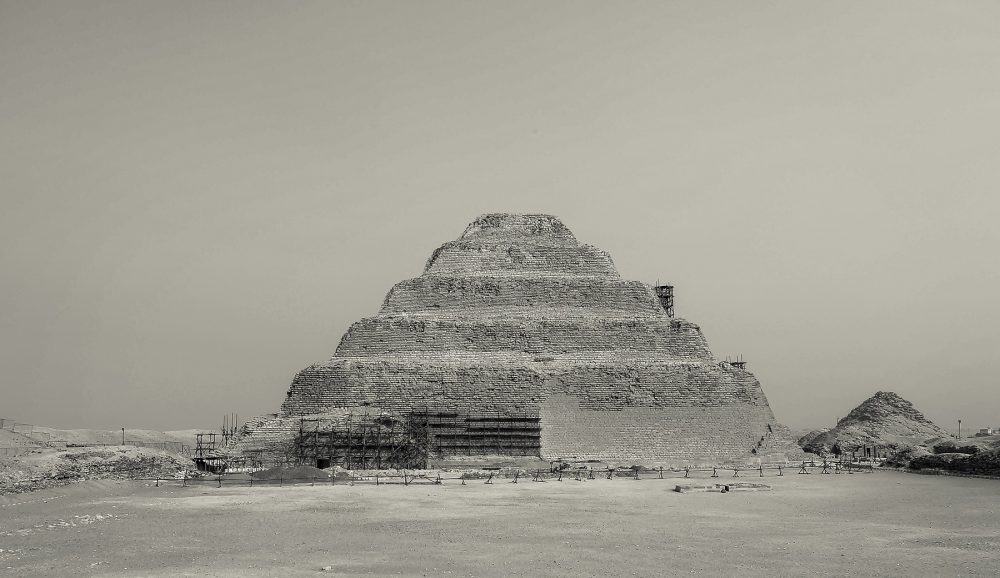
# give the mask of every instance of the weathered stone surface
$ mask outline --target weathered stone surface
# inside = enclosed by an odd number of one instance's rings
[[[282,431],[291,431],[296,417],[334,412],[356,405],[403,413],[414,410],[484,412],[540,417],[542,429],[541,445],[544,458],[572,457],[617,462],[677,464],[735,462],[780,451],[786,430],[776,423],[758,381],[749,371],[715,360],[697,324],[668,316],[650,285],[621,279],[607,253],[579,242],[559,220],[553,216],[493,214],[477,218],[457,241],[445,243],[431,255],[421,276],[395,284],[377,315],[352,324],[329,361],[308,367],[295,376],[279,415],[251,423],[243,442],[256,438],[279,444]]]
[[[929,420],[908,401],[893,392],[880,391],[856,407],[846,416],[840,419],[835,427],[829,430],[810,433],[800,439],[799,444],[809,452],[825,454],[831,452],[836,445],[845,453],[861,445],[901,446],[922,444],[928,440],[938,438],[950,439],[951,435]]]

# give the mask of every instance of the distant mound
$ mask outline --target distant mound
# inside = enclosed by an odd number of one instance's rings
[[[122,430],[71,429],[67,430],[38,426],[34,426],[33,433],[47,436],[48,440],[54,442],[64,442],[71,446],[116,445],[122,445]],[[188,430],[166,431],[135,429],[126,429],[126,443],[155,444],[175,443],[194,447],[197,433],[210,430]]]
[[[838,421],[836,427],[827,431],[813,432],[802,438],[799,443],[806,451],[817,453],[830,453],[836,445],[845,452],[862,445],[871,444],[891,446],[920,445],[933,438],[951,439],[952,436],[929,420],[908,401],[893,392],[880,391],[854,409],[846,416]]]
[[[830,428],[822,428],[824,429],[813,430],[801,436],[798,440],[799,445],[804,448],[811,444],[816,438],[830,431]]]

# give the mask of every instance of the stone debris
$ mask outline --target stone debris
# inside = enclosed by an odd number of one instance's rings
[[[99,522],[125,518],[129,514],[100,513],[94,514],[75,515],[68,519],[59,519],[36,524],[29,528],[22,528],[14,530],[4,531],[0,531],[0,536],[6,537],[23,536],[59,529],[85,527]]]
[[[189,459],[174,453],[156,449],[127,446],[110,447],[70,448],[59,450],[47,450],[37,455],[21,456],[0,462],[0,495],[26,492],[44,488],[59,486],[78,481],[97,479],[168,479],[180,475],[193,465]]]
[[[773,489],[770,485],[761,483],[743,482],[738,482],[736,483],[727,483],[725,486],[727,492],[736,492],[759,491],[769,491]]]
[[[764,491],[769,491],[772,489],[770,485],[761,483],[741,482],[733,483],[695,483],[676,485],[674,492],[683,493],[707,492],[718,493]]]
[[[720,493],[725,491],[725,486],[720,484],[708,483],[693,483],[687,484],[676,485],[674,491],[680,493],[709,492],[718,492]]]

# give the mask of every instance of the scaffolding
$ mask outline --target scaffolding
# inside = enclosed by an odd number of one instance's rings
[[[198,470],[202,471],[217,472],[224,471],[226,460],[220,453],[217,444],[217,438],[218,434],[212,432],[208,433],[196,433],[196,443],[192,458],[195,463]]]
[[[488,454],[512,456],[539,456],[541,428],[538,416],[510,415],[499,412],[488,412],[467,414],[448,412],[433,412],[425,410],[411,414],[426,422],[428,430],[428,448],[436,457],[484,455]]]
[[[540,425],[538,416],[521,416],[492,412],[470,414],[445,411],[435,411],[425,408],[403,414],[349,414],[340,419],[326,418],[302,418],[295,442],[295,457],[298,463],[326,467],[337,465],[350,469],[425,469],[430,456],[438,457],[483,455],[540,456]]]
[[[660,285],[658,284],[654,287],[656,295],[661,305],[666,312],[668,317],[674,317],[674,299],[673,286],[669,285]]]
[[[426,467],[426,429],[409,415],[400,417],[384,414],[371,415],[367,412],[358,416],[350,414],[341,419],[313,418],[300,419],[300,427],[295,439],[295,456],[298,463],[326,467],[337,465],[350,469],[368,469],[401,468],[421,469]]]

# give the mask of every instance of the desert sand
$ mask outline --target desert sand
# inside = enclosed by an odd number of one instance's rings
[[[186,487],[130,481],[97,481],[0,498],[0,572],[13,576],[319,576],[499,576],[503,575],[598,576],[738,575],[743,576],[850,575],[873,576],[930,575],[1000,575],[1000,481],[889,473],[800,476],[788,471],[784,477],[744,477],[744,481],[769,483],[771,492],[681,494],[672,491],[679,479],[610,480],[495,483],[448,481],[441,485],[308,485],[277,487],[216,487],[212,482]]]

